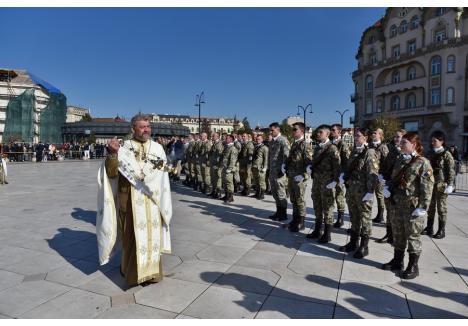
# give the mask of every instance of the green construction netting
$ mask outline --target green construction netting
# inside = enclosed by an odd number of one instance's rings
[[[61,143],[62,141],[61,127],[65,123],[66,119],[66,115],[67,107],[66,98],[63,94],[59,93],[50,93],[49,103],[46,108],[42,110],[41,114],[40,133],[40,138],[41,142],[46,143]]]
[[[6,111],[6,123],[4,131],[3,140],[4,143],[12,141],[23,141],[28,142],[32,141],[34,134],[33,117],[35,101],[34,89],[27,89],[20,95],[10,100],[8,103]]]

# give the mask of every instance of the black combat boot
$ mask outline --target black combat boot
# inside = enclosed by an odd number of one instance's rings
[[[226,198],[224,200],[225,203],[229,203],[234,201],[233,197],[233,193],[229,192],[226,193]]]
[[[406,279],[412,279],[416,278],[419,274],[418,262],[419,258],[419,254],[414,253],[410,253],[409,256],[409,262],[407,267],[405,271],[402,272],[401,277],[401,278]]]
[[[376,216],[372,221],[375,223],[382,223],[383,221],[383,214],[384,208],[380,207],[378,207],[378,212]]]
[[[292,232],[297,232],[299,231],[298,224],[299,223],[298,218],[299,218],[297,214],[293,212],[292,220],[287,224],[287,228]]]
[[[434,232],[433,228],[434,224],[434,217],[428,217],[427,224],[426,228],[420,233],[423,235],[433,236]]]
[[[319,222],[318,223],[316,219],[314,230],[314,231],[306,236],[306,238],[311,239],[316,239],[321,237],[322,233],[321,229],[322,223],[321,221]]]
[[[259,194],[259,191],[261,191],[257,188],[254,194],[251,196],[250,197],[254,198],[258,198]]]
[[[277,216],[279,211],[279,205],[276,205],[276,210],[274,214],[269,216],[269,218],[273,220],[277,220]]]
[[[216,198],[216,192],[217,192],[216,188],[211,189],[213,190],[207,195],[212,198]]]
[[[208,184],[209,185],[205,185],[205,189],[204,189],[203,193],[207,195],[211,195],[212,191],[213,192],[210,185]]]
[[[228,197],[228,192],[226,189],[224,196],[220,198],[221,200],[225,201]]]
[[[234,193],[238,193],[239,188],[238,183],[234,181]]]
[[[398,272],[402,270],[403,270],[404,266],[403,262],[404,260],[404,251],[396,249],[394,249],[394,256],[392,260],[387,263],[383,264],[382,267],[383,270],[390,270],[394,272]]]
[[[361,259],[368,255],[369,253],[368,246],[369,240],[369,236],[367,235],[363,235],[365,236],[361,236],[361,239],[359,247],[356,251],[353,256],[354,258]]]
[[[323,234],[318,241],[320,243],[327,243],[331,241],[331,233],[332,225],[330,224],[325,224],[324,232]]]
[[[391,225],[387,224],[386,227],[386,234],[381,238],[376,240],[377,243],[393,243],[393,239]]]
[[[344,222],[344,212],[340,212],[339,210],[337,217],[337,220],[333,225],[334,228],[341,228],[339,227],[343,226]]]
[[[359,244],[359,235],[351,230],[350,240],[345,246],[341,246],[339,249],[339,251],[344,252],[349,252],[353,251],[357,249]]]
[[[276,221],[284,221],[288,219],[287,216],[287,207],[279,207],[278,212],[277,218]]]
[[[439,223],[438,230],[434,236],[433,237],[433,238],[438,239],[443,239],[445,236],[445,226],[446,222],[442,221],[439,218]]]
[[[205,193],[206,188],[206,184],[202,182],[200,185],[199,191],[202,193]]]
[[[260,200],[263,200],[265,198],[264,195],[264,191],[260,189],[258,193],[258,196],[256,198]]]

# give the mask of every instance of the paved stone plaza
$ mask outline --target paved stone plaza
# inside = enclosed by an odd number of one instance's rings
[[[336,250],[348,240],[345,228],[335,232],[331,244],[321,245],[305,239],[304,234],[309,231],[314,213],[308,193],[308,220],[306,232],[299,234],[292,234],[267,218],[274,206],[272,197],[268,195],[265,201],[236,196],[234,205],[224,205],[220,200],[212,200],[179,184],[172,185],[174,212],[172,226],[173,254],[163,257],[164,280],[159,284],[126,288],[118,269],[118,258],[105,266],[98,266],[95,230],[96,200],[96,175],[99,162],[82,162],[10,164],[9,169],[9,185],[0,188],[0,317],[7,318],[374,318],[462,318],[468,317],[468,202],[468,194],[457,194],[449,196],[449,219],[446,238],[439,241],[423,236],[423,252],[420,262],[420,277],[410,281],[403,281],[392,272],[380,270],[380,264],[391,259],[393,250],[388,244],[370,243],[370,255],[361,261]],[[373,238],[382,237],[384,226],[375,226]]]

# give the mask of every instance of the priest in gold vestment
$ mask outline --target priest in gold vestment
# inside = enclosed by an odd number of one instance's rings
[[[106,264],[121,245],[122,253],[120,270],[129,285],[161,281],[163,275],[161,263],[161,253],[171,253],[171,248],[169,224],[172,216],[172,208],[170,186],[168,177],[165,152],[161,145],[151,140],[151,129],[149,116],[138,114],[132,118],[131,122],[133,135],[132,139],[125,141],[121,148],[116,138],[109,141],[107,145],[109,154],[98,172],[98,209],[96,225],[100,265]]]

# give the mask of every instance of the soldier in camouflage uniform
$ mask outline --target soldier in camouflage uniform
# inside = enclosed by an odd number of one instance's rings
[[[347,162],[351,153],[351,148],[347,143],[343,141],[341,137],[342,125],[340,124],[333,124],[331,127],[331,134],[332,142],[337,148],[340,155],[340,165],[341,169],[340,174],[344,175],[345,167],[347,166]],[[338,213],[337,220],[333,226],[336,228],[340,228],[344,224],[345,204],[345,198],[346,188],[344,184],[338,183],[335,189],[336,193],[335,194],[337,209]]]
[[[392,223],[394,242],[394,258],[389,262],[381,266],[385,270],[400,271],[403,269],[404,253],[408,244],[409,262],[407,268],[399,275],[404,279],[413,279],[419,275],[418,263],[422,248],[422,243],[420,239],[420,234],[424,226],[424,219],[430,204],[434,182],[433,172],[429,161],[422,156],[423,149],[418,136],[413,133],[408,133],[404,135],[400,144],[402,153],[398,158],[394,165],[391,178],[384,187],[384,193],[385,197],[390,198],[395,206],[395,212]]]
[[[188,147],[189,154],[188,159],[189,157],[189,165],[191,178],[191,182],[190,186],[194,188],[198,187],[197,173],[196,168],[197,162],[196,153],[199,140],[199,135],[195,133],[194,138],[194,139],[189,148]]]
[[[377,158],[379,162],[379,180],[383,180],[383,174],[386,169],[385,164],[387,156],[389,152],[387,145],[383,141],[383,129],[378,128],[372,132],[372,141],[369,145],[369,147],[374,149],[377,155]],[[377,215],[372,221],[376,223],[381,223],[384,221],[383,216],[385,209],[385,203],[383,193],[383,185],[379,182],[376,189],[375,193],[377,201],[378,211]]]
[[[392,142],[388,144],[389,152],[385,160],[384,166],[385,166],[384,170],[382,174],[383,178],[380,179],[380,184],[385,185],[386,181],[391,179],[391,175],[393,170],[393,167],[397,159],[401,154],[400,146],[400,142],[403,136],[407,132],[403,129],[399,129],[401,130],[396,131]],[[387,211],[386,228],[386,234],[380,239],[375,241],[379,243],[384,243],[386,242],[391,244],[393,243],[392,220],[395,212],[395,208],[393,204],[390,199],[386,198],[385,201],[385,206]]]
[[[251,187],[252,171],[252,163],[254,150],[254,146],[253,142],[248,139],[249,135],[245,132],[242,136],[243,141],[240,153],[238,158],[239,162],[239,170],[241,182],[243,186],[242,195],[247,196],[249,195]]]
[[[184,146],[185,147],[184,156],[184,164],[186,176],[186,178],[184,182],[184,185],[188,186],[192,186],[193,179],[192,170],[192,156],[191,158],[194,142],[194,137],[191,133],[188,137],[188,141],[187,142]]]
[[[234,191],[236,194],[239,190],[239,186],[241,181],[240,177],[239,166],[239,159],[236,163],[236,171],[234,175]],[[241,135],[238,135],[238,134],[234,132],[232,133],[234,141],[234,144],[239,154],[242,148],[242,139]]]
[[[234,201],[233,197],[234,187],[234,175],[236,171],[236,167],[238,152],[233,142],[233,135],[226,135],[226,146],[223,152],[222,167],[222,171],[223,183],[225,192],[225,196],[222,198],[225,203],[232,202]]]
[[[266,172],[268,168],[268,147],[263,144],[263,134],[258,134],[256,138],[256,142],[255,149],[253,157],[252,168],[253,181],[256,186],[256,191],[255,198],[260,199],[264,199],[264,194],[266,190]]]
[[[357,248],[360,236],[361,240],[359,246],[352,257],[361,259],[369,254],[368,245],[369,239],[372,232],[372,221],[371,216],[374,193],[378,182],[378,176],[379,166],[377,156],[374,149],[369,148],[367,142],[369,135],[368,129],[356,129],[354,136],[355,145],[350,157],[344,177],[340,179],[340,183],[346,182],[347,188],[346,198],[351,219],[351,230],[350,241],[344,246],[340,247],[340,251],[347,252],[353,251]]]
[[[200,191],[203,193],[208,194],[211,192],[211,173],[209,164],[211,159],[209,157],[210,153],[212,144],[208,137],[207,133],[203,132],[201,135],[201,142],[199,148],[199,160],[201,180],[201,187]]]
[[[422,232],[437,239],[441,239],[445,237],[445,228],[447,217],[447,198],[449,194],[453,192],[455,179],[455,162],[451,153],[444,148],[445,142],[445,138],[443,132],[437,131],[432,134],[431,141],[432,149],[427,154],[427,156],[434,172],[435,183],[431,201],[428,212],[427,228]],[[438,214],[438,232],[433,236],[433,229],[436,207]]]
[[[291,201],[293,208],[293,217],[288,227],[291,232],[297,232],[305,228],[304,224],[306,213],[305,191],[309,177],[307,169],[309,171],[312,158],[312,149],[311,144],[306,142],[304,137],[305,125],[301,122],[293,123],[293,132],[294,142],[291,146],[288,157],[286,161],[286,168],[288,179],[288,187]]]
[[[313,239],[319,238],[319,243],[326,243],[331,241],[331,230],[333,226],[333,215],[335,203],[335,193],[341,171],[340,158],[340,154],[337,147],[329,140],[330,132],[330,127],[326,125],[322,125],[317,128],[317,144],[315,148],[312,163],[312,176],[313,180],[312,191],[312,199],[316,218],[314,231],[306,237]],[[325,223],[324,232],[322,236],[321,226],[323,222]]]
[[[212,135],[213,146],[212,145],[209,157],[210,159],[210,169],[211,177],[212,191],[209,195],[213,198],[220,198],[222,189],[222,156],[224,149],[224,145],[219,137],[219,133],[215,132]]]
[[[194,176],[195,181],[193,185],[193,189],[196,190],[200,190],[201,188],[202,181],[201,174],[201,167],[199,163],[199,154],[201,142],[200,135],[197,135],[197,136],[194,143],[192,155],[193,158]]]
[[[279,123],[275,122],[269,125],[272,140],[269,144],[269,154],[268,158],[269,174],[269,180],[271,188],[271,191],[276,203],[276,212],[268,218],[277,221],[282,221],[287,220],[287,198],[286,189],[287,185],[286,170],[286,161],[289,155],[289,150],[290,146],[287,138],[281,135]]]

